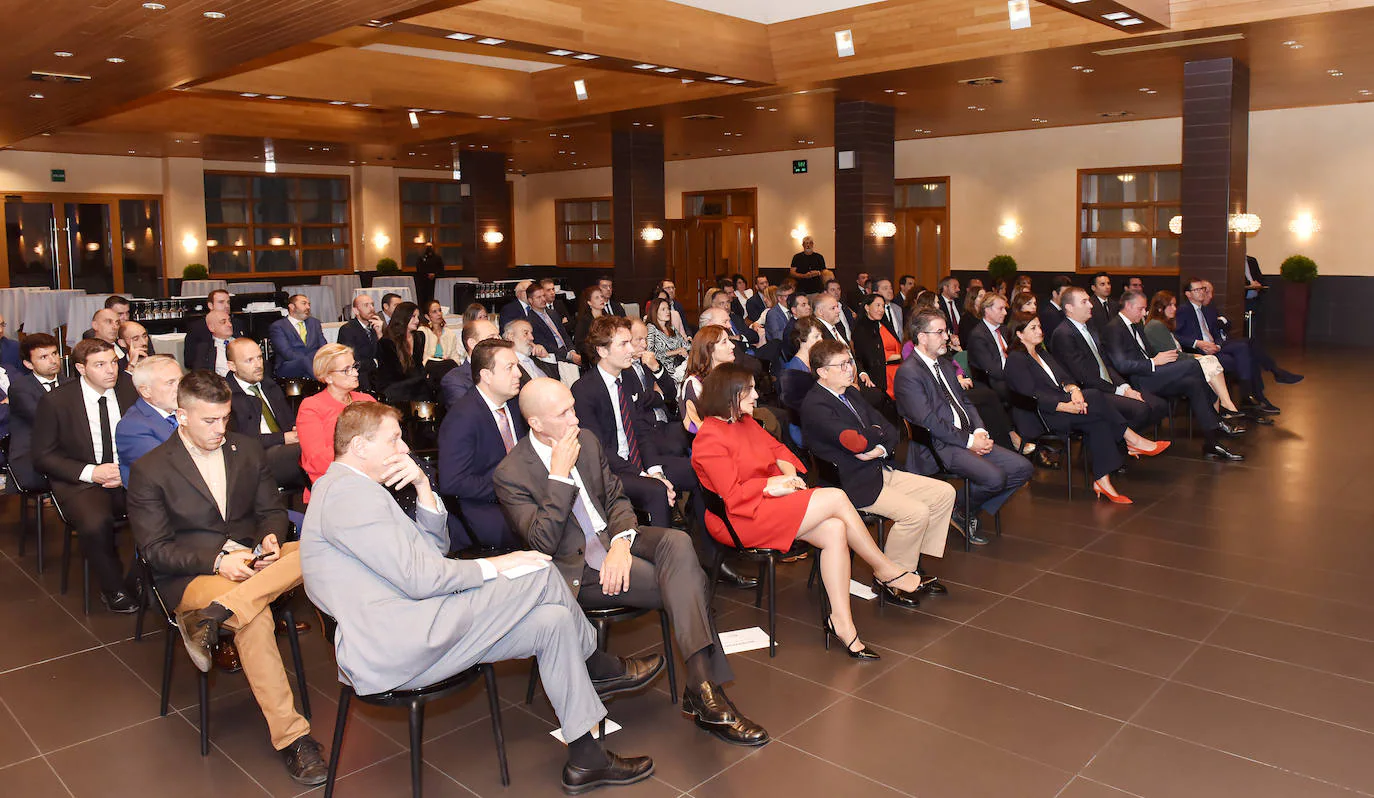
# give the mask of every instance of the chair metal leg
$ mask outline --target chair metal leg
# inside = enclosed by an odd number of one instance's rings
[[[768,600],[769,634],[770,641],[769,646],[770,658],[776,657],[776,585],[775,581],[776,569],[776,559],[771,557],[765,561],[763,569],[766,575],[768,588]]]
[[[673,650],[671,627],[667,610],[659,610],[660,617],[664,654],[670,688],[670,695],[671,703],[676,704],[678,700],[677,693],[677,684]]]
[[[166,636],[161,691],[160,716],[167,716],[169,709],[170,692],[174,655],[174,648],[179,636],[170,627],[163,629]]]
[[[505,748],[496,678],[494,669],[490,664],[483,667],[492,723],[494,739],[498,757],[501,782],[503,786],[509,786],[510,780]]]
[[[526,705],[532,704],[539,676],[538,664],[537,658],[531,657],[531,670],[525,700]]]
[[[88,616],[90,613],[90,564],[83,554],[82,563],[82,579],[83,601],[83,613]]]
[[[755,590],[756,594],[755,601],[755,608],[761,607],[765,588],[764,583],[764,578],[767,568],[766,562],[759,562],[758,584]],[[772,563],[771,559],[767,562]]]
[[[198,671],[200,735],[200,747],[202,756],[208,756],[209,750],[209,733],[208,729],[209,717],[209,696],[208,673]]]
[[[60,579],[59,592],[64,595],[67,593],[69,584],[69,576],[71,556],[72,542],[71,538],[73,533],[71,527],[64,525],[64,536],[61,557],[61,575]]]
[[[1072,478],[1073,468],[1072,445],[1072,440],[1068,440],[1064,448],[1066,460],[1064,470],[1066,474],[1067,494],[1068,501],[1072,501]]]
[[[311,710],[308,689],[301,651],[298,632],[296,628],[293,611],[286,607],[281,614],[286,626],[288,641],[291,649],[301,706],[301,713],[307,720],[311,719]]]
[[[29,495],[24,493],[20,493],[21,513],[21,521],[18,551],[18,556],[22,558],[25,554],[27,541],[30,532],[29,527]]]
[[[714,557],[714,561],[710,577],[708,588],[708,607],[712,606],[725,555],[724,548],[717,546]]]
[[[966,524],[973,521],[974,517],[974,512],[972,506],[971,496],[972,492],[971,487],[971,480],[965,478],[963,485],[964,503]],[[972,547],[971,536],[971,530],[966,529],[964,547],[966,553],[971,551]]]
[[[410,705],[409,713],[410,759],[413,798],[422,798],[422,757],[424,714],[424,704],[417,699],[413,699]]]
[[[820,577],[820,565],[819,550],[816,550],[815,555],[813,556],[807,583],[808,590],[812,589]]]
[[[45,556],[44,543],[44,501],[41,495],[37,499],[37,533],[35,541],[35,549],[37,560],[37,573],[41,576],[44,572],[45,567],[44,560]]]
[[[335,783],[351,698],[354,691],[349,687],[343,686],[340,692],[332,745],[329,758],[327,779],[325,787],[324,798],[331,798]]]

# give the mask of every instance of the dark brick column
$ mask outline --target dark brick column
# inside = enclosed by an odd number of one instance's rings
[[[1230,57],[1185,63],[1184,80],[1181,204],[1183,227],[1180,248],[1180,281],[1194,277],[1211,281],[1215,287],[1214,306],[1235,325],[1243,323],[1245,235],[1227,232],[1228,215],[1247,210],[1249,79],[1248,67]]]
[[[612,212],[614,236],[616,295],[625,299],[645,297],[666,273],[666,250],[669,243],[667,237],[655,242],[645,241],[641,234],[646,227],[665,228],[664,140],[661,133],[637,130],[612,132],[612,169],[613,191]]]
[[[510,189],[506,180],[506,155],[500,152],[468,151],[459,155],[462,183],[469,191],[464,200],[464,223],[463,233],[464,269],[482,280],[506,279],[510,260],[510,249],[513,245],[513,224],[510,199]],[[505,239],[496,245],[485,243],[482,236],[489,231],[499,231]]]
[[[835,187],[835,246],[831,266],[845,285],[851,285],[858,271],[866,271],[875,279],[879,277],[894,278],[895,238],[878,239],[870,233],[873,222],[894,222],[894,176],[895,110],[889,106],[857,101],[836,102],[834,117],[836,158]],[[852,168],[846,168],[846,153],[852,153]]]

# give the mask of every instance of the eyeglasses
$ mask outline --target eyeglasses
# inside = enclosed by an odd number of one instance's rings
[[[344,368],[331,370],[330,373],[346,373],[355,374],[359,373],[360,369],[359,365],[356,362]]]
[[[940,337],[949,337],[949,333],[947,329],[939,329],[937,330],[931,330],[919,331],[917,335],[924,334],[929,334],[936,335]]]
[[[855,368],[855,362],[852,358],[839,362],[827,364],[821,368],[831,368],[829,367],[840,368],[846,370]]]

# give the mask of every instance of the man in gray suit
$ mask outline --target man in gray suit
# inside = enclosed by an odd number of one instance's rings
[[[646,686],[664,666],[661,655],[622,661],[597,650],[595,633],[545,554],[525,551],[479,560],[446,559],[449,544],[445,512],[401,437],[400,411],[381,403],[354,403],[339,416],[334,435],[335,460],[314,486],[301,533],[300,560],[307,594],[318,607],[337,619],[336,658],[341,673],[359,694],[418,688],[446,679],[476,664],[535,656],[547,694],[569,743],[563,790],[574,795],[600,786],[636,783],[651,776],[654,762],[647,757],[623,758],[604,750],[590,732],[606,714],[600,699]],[[411,484],[417,492],[416,522],[407,517],[382,485],[395,489]]]
[[[530,381],[520,392],[520,409],[532,433],[521,439],[494,471],[494,488],[512,529],[534,549],[550,555],[582,605],[589,608],[626,607],[666,609],[689,673],[682,700],[683,712],[692,715],[698,726],[727,742],[739,745],[762,745],[770,739],[766,731],[739,712],[719,685],[734,678],[722,647],[710,623],[706,580],[689,536],[680,530],[640,525],[619,480],[610,469],[596,436],[579,428],[574,396],[560,381],[546,378]]]

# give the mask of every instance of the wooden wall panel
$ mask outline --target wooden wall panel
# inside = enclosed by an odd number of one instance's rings
[[[612,172],[613,194],[612,208],[615,258],[614,277],[618,294],[623,297],[646,297],[657,281],[665,276],[668,238],[653,243],[644,241],[639,232],[651,225],[665,230],[664,138],[659,131],[632,130],[612,133]]]
[[[835,248],[833,270],[845,285],[851,285],[859,271],[868,271],[872,277],[894,278],[895,242],[892,238],[878,239],[870,233],[873,222],[894,222],[895,153],[894,148],[895,111],[892,107],[874,103],[849,101],[836,103],[834,115],[836,158],[846,152],[854,152],[854,165],[852,169],[835,168]]]
[[[468,217],[463,229],[464,269],[484,280],[504,279],[510,260],[510,249],[514,244],[512,209],[505,173],[506,155],[500,152],[466,151],[460,155],[463,183],[469,187],[470,197],[464,207]],[[483,241],[482,235],[490,231],[499,231],[505,237],[501,243],[492,245]]]

